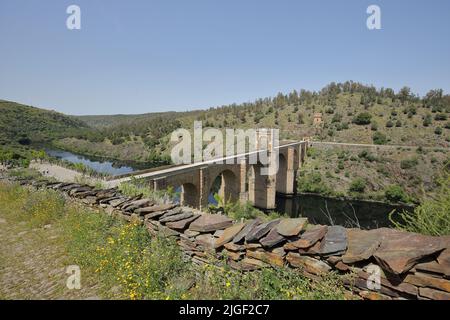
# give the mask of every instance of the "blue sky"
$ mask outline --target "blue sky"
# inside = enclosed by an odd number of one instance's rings
[[[237,102],[243,102],[302,88],[317,90],[330,82],[352,80],[370,84],[398,89],[404,85],[410,86],[415,93],[423,94],[435,87],[450,93],[450,0],[417,1],[313,0],[304,1],[296,0],[178,0],[143,1],[91,0],[0,0],[0,98],[57,110],[69,114],[99,114],[138,113],[175,110],[180,111],[204,108]],[[75,3],[81,7],[81,30],[70,31],[66,27],[66,7]],[[368,30],[366,26],[367,7],[372,4],[380,5],[382,15],[382,30]]]

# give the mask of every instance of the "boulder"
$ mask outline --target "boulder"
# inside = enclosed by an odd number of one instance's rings
[[[229,218],[223,215],[217,214],[203,214],[200,218],[196,219],[193,223],[190,224],[189,229],[194,231],[205,232],[209,232],[217,230],[226,228],[232,225],[233,221]]]
[[[307,218],[290,218],[288,219],[282,219],[278,225],[276,227],[276,231],[281,235],[287,237],[295,236],[299,234],[308,222]]]
[[[201,234],[195,237],[195,242],[199,245],[206,249],[214,249],[215,245],[215,238],[213,235],[209,234]]]

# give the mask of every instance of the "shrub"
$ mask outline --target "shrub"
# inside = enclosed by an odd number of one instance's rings
[[[298,192],[309,193],[324,194],[326,195],[331,194],[331,189],[323,182],[321,174],[317,172],[307,173],[308,174],[303,173],[299,176],[298,181]]]
[[[439,113],[435,115],[434,119],[438,121],[443,121],[447,120],[447,115],[444,113]]]
[[[428,127],[430,124],[431,126],[432,120],[431,115],[429,114],[427,114],[424,119],[423,122],[423,126]]]
[[[401,186],[397,185],[392,185],[387,187],[386,186],[385,192],[384,190],[385,197],[388,201],[395,202],[405,202],[403,203],[409,202],[410,199]]]
[[[387,143],[387,139],[386,135],[380,132],[375,132],[372,138],[373,139],[373,143],[379,145],[383,145]]]
[[[388,120],[386,123],[386,127],[389,128],[393,127],[394,124],[393,123],[391,120]]]
[[[441,127],[436,127],[434,133],[437,135],[441,135],[443,130],[442,129]]]
[[[364,192],[366,186],[366,182],[365,180],[361,178],[356,178],[358,179],[353,180],[350,185],[349,187],[349,191],[352,192],[360,193]]]
[[[418,164],[418,160],[417,158],[414,158],[410,159],[406,159],[401,161],[400,166],[403,169],[410,169],[414,167]]]
[[[366,112],[361,112],[363,113],[359,113],[353,120],[353,123],[360,125],[365,125],[370,124],[372,116],[370,113]]]
[[[372,131],[376,131],[378,130],[378,126],[377,122],[373,121],[371,123],[371,129]]]
[[[419,233],[427,235],[438,236],[443,236],[450,235],[450,175],[448,175],[442,179],[440,190],[434,199],[425,201],[415,209],[413,213],[405,212],[399,212],[397,218],[393,218],[396,212],[392,212],[389,217],[396,228],[406,231]]]

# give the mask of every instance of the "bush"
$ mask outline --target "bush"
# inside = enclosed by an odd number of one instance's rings
[[[372,138],[373,139],[373,143],[379,145],[383,145],[387,143],[387,139],[386,135],[380,132],[375,132]]]
[[[441,135],[443,130],[442,129],[441,127],[436,127],[434,133],[437,135]]]
[[[418,160],[417,158],[414,158],[410,159],[406,159],[401,161],[400,166],[403,169],[410,169],[414,167],[418,164]]]
[[[388,201],[395,202],[402,202],[406,203],[410,200],[408,196],[405,192],[400,186],[396,185],[387,186],[384,192],[385,196],[385,197]]]
[[[445,236],[450,235],[450,175],[446,175],[441,182],[441,187],[435,199],[425,201],[415,209],[413,213],[405,212],[397,213],[399,217],[395,218],[393,217],[396,212],[392,212],[389,217],[396,228],[406,231],[419,233],[427,235],[438,236]]]
[[[365,180],[361,178],[356,178],[358,179],[353,180],[350,185],[349,187],[349,191],[352,192],[360,193],[364,192],[366,186],[366,182]]]
[[[386,127],[389,128],[393,127],[394,124],[393,123],[391,120],[388,120],[386,123]]]
[[[365,125],[370,124],[372,116],[370,113],[366,112],[361,112],[363,113],[359,113],[353,120],[353,123],[360,125]]]
[[[309,173],[305,174],[303,171],[298,180],[298,191],[305,193],[313,193],[327,195],[331,194],[331,189],[322,181],[322,177],[320,173],[316,172]]]

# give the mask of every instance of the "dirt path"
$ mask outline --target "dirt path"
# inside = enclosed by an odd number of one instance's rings
[[[99,299],[99,287],[94,280],[81,276],[81,289],[68,290],[66,283],[69,276],[66,272],[66,267],[72,264],[64,250],[64,241],[62,232],[58,227],[49,225],[44,228],[32,229],[24,222],[10,221],[2,213],[0,207],[0,299]]]
[[[88,177],[74,170],[68,169],[58,165],[43,162],[43,163],[34,161],[30,164],[30,168],[34,169],[40,172],[45,176],[54,178],[59,181],[66,182],[73,182],[82,179],[87,182],[94,184],[99,181],[104,181],[102,180]]]

